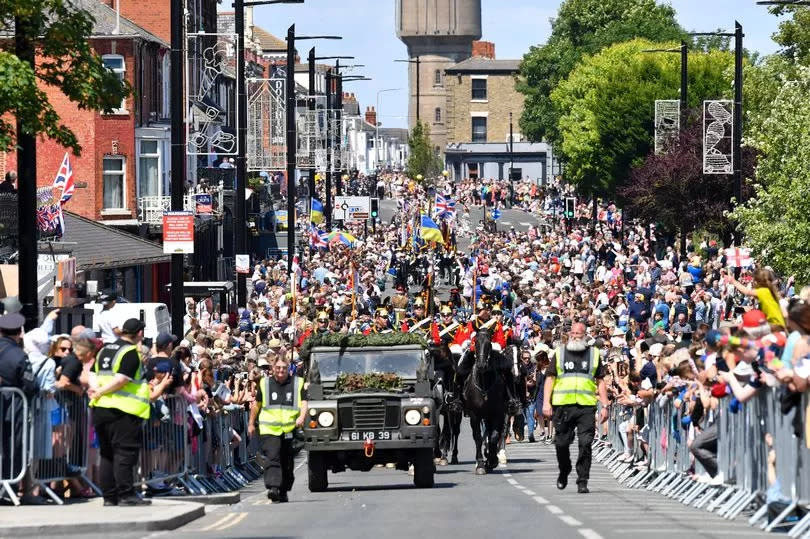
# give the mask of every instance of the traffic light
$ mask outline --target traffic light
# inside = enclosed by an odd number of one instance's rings
[[[574,216],[576,199],[572,197],[565,197],[565,217],[571,220]]]
[[[379,213],[379,199],[375,198],[370,198],[370,216],[372,220],[377,220]]]

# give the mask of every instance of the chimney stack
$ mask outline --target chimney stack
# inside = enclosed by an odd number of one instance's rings
[[[375,126],[377,125],[377,114],[374,106],[369,106],[365,113],[365,121],[369,124]]]
[[[474,41],[472,45],[472,56],[477,57],[486,58],[494,60],[495,58],[495,45],[493,42],[483,41]]]

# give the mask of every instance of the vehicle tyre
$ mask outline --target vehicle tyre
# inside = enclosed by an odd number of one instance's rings
[[[318,453],[310,452],[308,455],[308,487],[311,492],[322,492],[327,490],[328,486],[327,467],[324,455]]]
[[[435,465],[433,459],[433,454],[432,449],[424,449],[417,452],[413,460],[414,472],[414,485],[418,488],[432,488],[434,484]]]

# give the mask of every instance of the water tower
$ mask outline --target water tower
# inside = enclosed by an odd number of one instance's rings
[[[429,126],[433,145],[443,152],[446,145],[446,94],[444,76],[445,69],[472,56],[472,43],[481,38],[481,0],[396,0],[396,36],[406,44],[409,57],[412,61],[409,65],[409,127],[414,127],[417,117],[417,91],[419,96],[419,120]],[[417,65],[413,62],[419,56],[419,89],[417,90]],[[440,112],[437,117],[437,108]]]

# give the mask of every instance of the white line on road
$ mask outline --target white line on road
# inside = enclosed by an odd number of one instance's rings
[[[538,504],[545,505],[549,503],[548,500],[540,496],[534,496],[533,498]]]
[[[529,222],[521,222],[519,223],[521,226],[525,226],[527,227],[531,225],[531,223]]]
[[[595,531],[591,529],[586,528],[582,528],[577,531],[586,539],[603,539],[601,535]]]
[[[511,474],[509,473],[503,473],[502,476],[505,477],[511,477]]]
[[[557,506],[553,505],[548,505],[547,508],[551,513],[556,515],[564,513],[563,512],[563,510]]]
[[[527,489],[524,489],[524,493],[530,496],[534,496],[535,494],[535,492],[531,490]]]
[[[511,478],[507,479],[507,482],[513,485],[517,485],[518,483],[515,479]]]
[[[580,526],[583,524],[582,523],[573,517],[566,515],[559,515],[560,520],[561,520],[570,526],[575,527]]]

